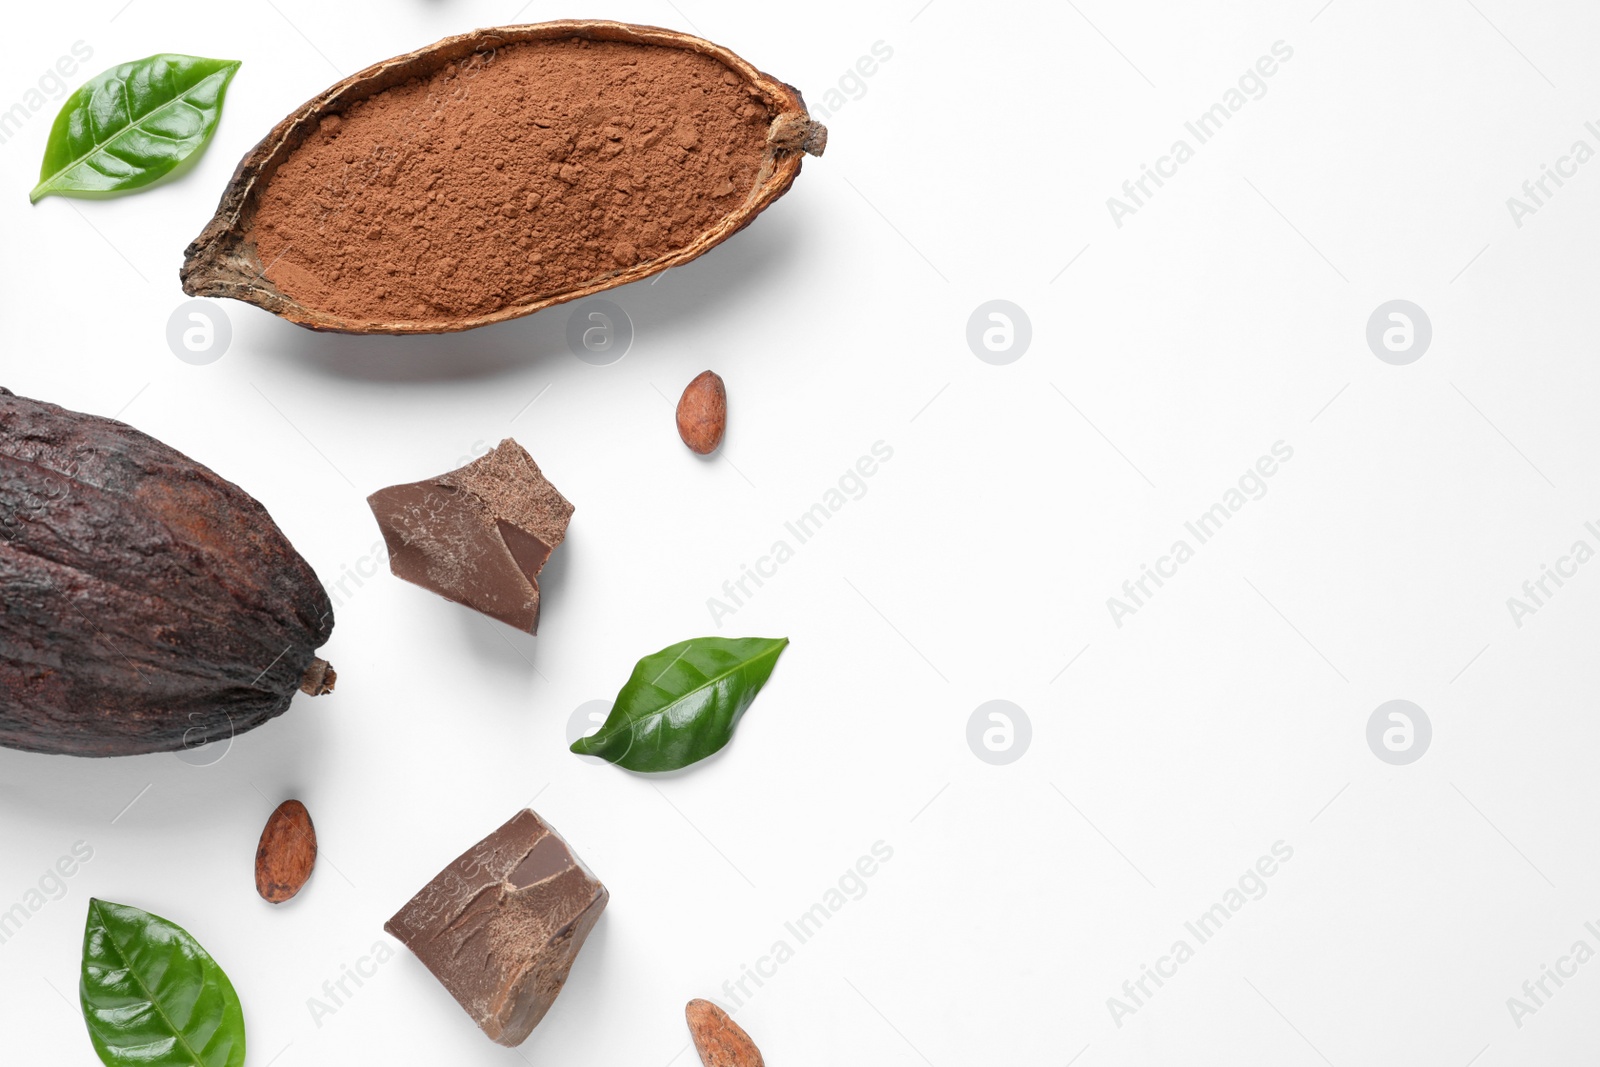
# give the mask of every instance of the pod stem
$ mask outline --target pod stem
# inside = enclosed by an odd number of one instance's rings
[[[814,156],[823,156],[827,143],[828,131],[824,125],[810,119],[809,115],[802,111],[781,113],[773,122],[769,130],[768,144],[781,151],[801,151]]]
[[[334,690],[337,678],[336,672],[327,661],[320,658],[314,658],[303,674],[299,689],[310,696],[318,696],[330,693]]]

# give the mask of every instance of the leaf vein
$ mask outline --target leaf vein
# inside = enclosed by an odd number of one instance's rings
[[[120,960],[125,964],[127,973],[146,998],[152,1009],[168,1027],[177,1043],[182,1047],[196,1067],[208,1067],[189,1044],[185,1036],[173,1023],[161,1005],[156,1001],[154,992],[148,987],[134,965],[133,959],[126,948],[118,942],[116,935],[104,915],[97,902],[92,902],[91,906],[99,917],[101,926],[107,936],[107,940],[116,951]]]
[[[77,167],[84,164],[96,153],[106,151],[114,144],[136,131],[152,137],[164,136],[144,128],[144,124],[159,115],[185,105],[199,113],[209,126],[214,124],[220,116],[220,101],[213,107],[202,109],[189,98],[215,79],[224,86],[237,66],[211,72],[186,89],[179,91],[170,99],[135,118],[133,114],[127,78],[117,83],[122,95],[123,110],[128,119],[127,124],[118,130],[106,132],[103,140],[97,128],[92,107],[86,102],[84,109],[87,116],[90,136],[94,143],[83,154],[65,163],[40,183],[40,188],[50,188]],[[173,75],[169,67],[167,80],[172,81]],[[177,82],[171,82],[175,90]]]

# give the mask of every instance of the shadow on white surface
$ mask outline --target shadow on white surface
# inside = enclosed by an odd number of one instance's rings
[[[401,337],[322,334],[276,319],[258,309],[228,304],[236,320],[249,323],[252,346],[270,358],[286,358],[317,374],[339,379],[419,383],[487,379],[515,373],[535,360],[572,358],[567,346],[566,323],[574,304],[557,305],[524,318],[459,333]],[[624,308],[633,320],[637,350],[640,338],[675,329],[680,322],[702,325],[717,320],[719,309],[749,302],[786,258],[803,234],[799,221],[775,208],[720,246],[691,263],[602,294]]]
[[[54,756],[0,749],[0,803],[11,816],[87,826],[138,822],[141,805],[162,804],[162,819],[203,825],[212,821],[216,810],[243,795],[256,800],[256,789],[264,791],[271,806],[282,800],[274,791],[307,787],[321,778],[323,754],[327,752],[327,716],[336,713],[337,693],[315,699],[299,695],[285,714],[233,739],[181,752],[106,758]],[[183,796],[183,804],[170,804],[174,796]]]
[[[569,534],[550,556],[540,572],[537,580],[540,593],[540,627],[544,627],[546,619],[552,616],[562,603],[567,594],[568,578],[571,569],[570,556],[576,551],[581,551],[581,538],[575,538]]]
[[[471,652],[483,667],[498,674],[510,674],[521,677],[537,671],[537,638],[464,606],[449,604],[463,633],[459,646]]]

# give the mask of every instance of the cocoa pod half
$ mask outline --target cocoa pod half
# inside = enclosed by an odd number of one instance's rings
[[[249,730],[287,710],[296,688],[315,695],[332,690],[335,672],[314,653],[332,634],[330,599],[313,572],[254,498],[200,464],[123,423],[16,396],[0,388],[0,746],[54,754],[112,756],[187,749]]]
[[[308,329],[349,333],[419,334],[462,330],[514,318],[656,274],[700,256],[741,229],[791,187],[805,154],[822,155],[828,131],[810,118],[800,93],[717,44],[671,30],[609,21],[566,20],[477,30],[371,66],[323,91],[280,122],[240,163],[211,221],[188,247],[180,274],[185,293],[250,302]],[[737,94],[742,121],[756,124],[750,180],[737,185],[725,175],[670,202],[650,170],[636,168],[615,186],[584,190],[581,214],[552,215],[549,196],[527,195],[527,181],[547,170],[578,187],[603,159],[616,164],[618,153],[658,149],[664,136],[688,153],[699,151],[694,130],[667,123],[633,130],[628,101],[590,85],[592,96],[575,98],[567,81],[558,111],[546,99],[557,94],[537,72],[510,72],[493,58],[514,45],[607,42],[688,53],[717,63],[713,89]],[[347,141],[359,106],[390,89],[400,92],[437,76],[455,84],[406,104],[405,120],[353,148],[335,149],[341,129]],[[286,199],[303,213],[295,224],[258,228],[258,216],[280,171],[302,147],[328,152],[321,162],[293,180],[312,183]],[[488,137],[484,127],[505,139],[504,157],[464,166],[457,131],[471,127]],[[709,203],[718,206],[667,242],[636,241],[628,225],[664,226]],[[365,242],[388,232],[398,248],[383,264],[366,263]],[[481,105],[497,78],[508,78],[516,96]],[[351,300],[350,290],[367,283],[374,287],[376,304]],[[480,282],[493,299],[473,302],[460,290]],[[708,89],[694,88],[673,98],[697,107]],[[404,199],[369,211],[369,193]],[[428,227],[448,206],[458,212],[436,230]],[[523,194],[499,202],[506,188]],[[542,262],[535,279],[525,268]]]

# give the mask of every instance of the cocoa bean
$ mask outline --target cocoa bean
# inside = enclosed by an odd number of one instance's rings
[[[308,811],[302,802],[288,799],[273,812],[263,830],[258,846],[255,867],[255,883],[259,895],[270,903],[280,904],[294,897],[308,881],[314,867],[318,852],[315,828]]]
[[[822,155],[828,131],[810,118],[799,92],[710,41],[673,31],[609,21],[568,20],[475,31],[374,65],[330,87],[284,119],[242,160],[213,218],[187,249],[180,275],[187,294],[245,300],[307,328],[340,332],[407,334],[460,330],[510,319],[638,280],[695,259],[744,227],[793,185],[805,154]],[[653,110],[713,107],[715,129],[696,128],[692,114],[648,117],[635,126],[625,85],[637,72],[639,51],[692,56],[704,69],[686,73],[685,93],[641,97]],[[544,85],[539,63],[516,65],[515,50],[592,45],[596,57],[583,75]],[[352,246],[334,239],[379,198],[394,208],[381,231],[359,226],[369,241]],[[384,150],[359,165],[340,145],[366,138]],[[716,164],[737,143],[739,186],[730,188],[730,169]],[[464,257],[475,269],[451,273],[441,265]],[[471,116],[475,105],[493,110],[490,126]],[[647,238],[664,224],[670,232],[658,243]],[[486,129],[500,139],[487,154]],[[653,202],[672,187],[674,203]],[[418,128],[415,108],[430,118]],[[274,195],[277,180],[292,191]]]
[[[314,653],[331,635],[334,617],[328,596],[313,572],[254,498],[194,460],[120,422],[75,412],[0,391],[0,745],[45,753],[107,756],[181,750],[248,731],[287,710],[296,688],[314,695],[332,690],[334,672]]]
[[[694,999],[686,1005],[686,1018],[693,1042],[704,1067],[764,1067],[763,1058],[748,1034],[731,1019],[724,1010],[708,1000]]]
[[[684,444],[697,454],[706,455],[716,450],[722,442],[727,420],[727,397],[723,378],[708,369],[691,381],[682,394],[676,410],[677,429]]]

